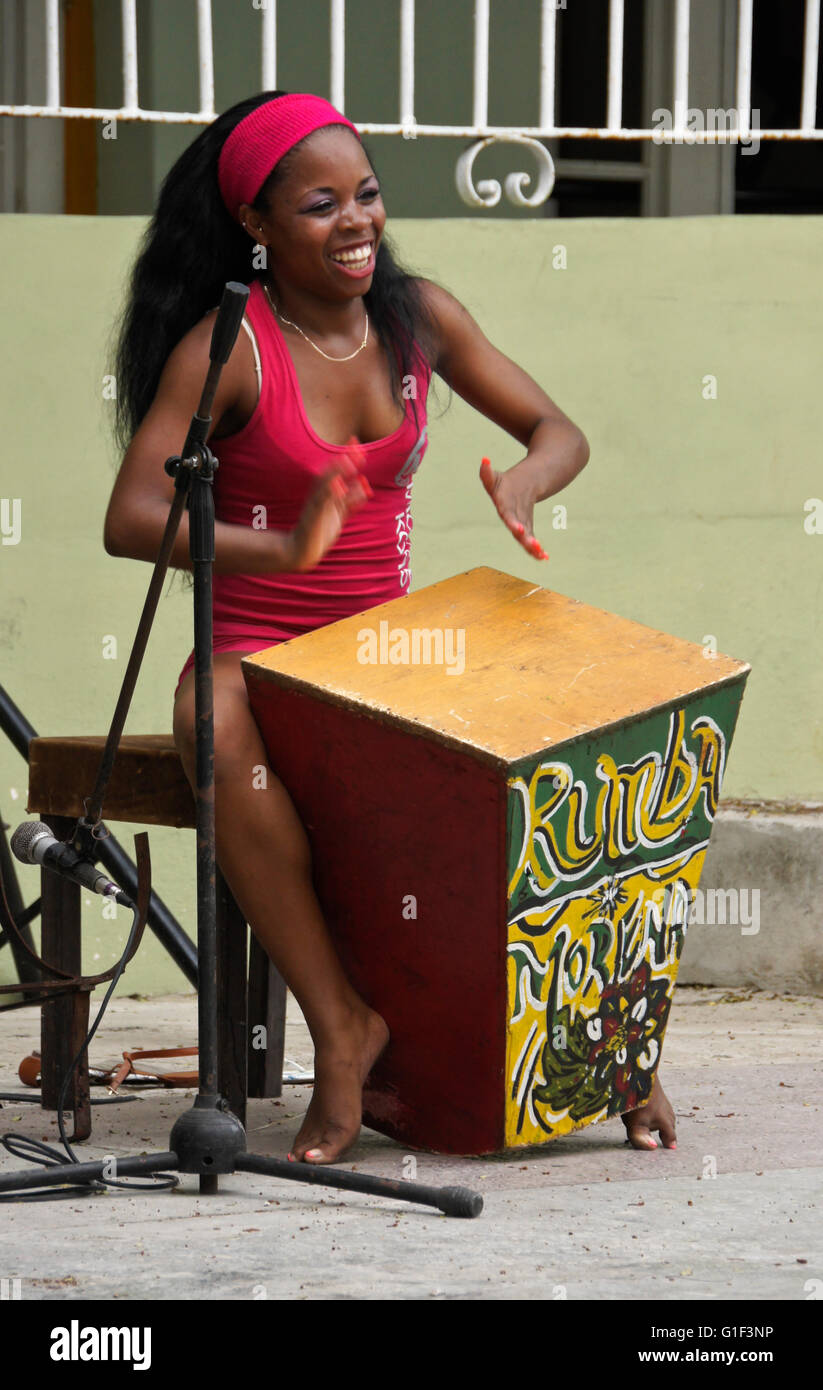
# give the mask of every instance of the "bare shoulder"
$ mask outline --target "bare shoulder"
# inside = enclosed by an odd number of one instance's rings
[[[419,276],[414,278],[419,291],[428,310],[435,320],[447,320],[455,314],[467,312],[458,299],[441,285],[435,281]]]
[[[213,310],[207,313],[183,334],[169,354],[164,367],[161,379],[171,375],[177,382],[182,378],[189,379],[194,383],[199,377],[203,377],[209,365],[209,353],[214,323],[217,311]]]
[[[437,362],[433,369],[443,376],[461,353],[470,352],[487,343],[485,336],[474,318],[462,303],[450,292],[437,282],[418,276],[416,280],[423,301],[436,331],[437,349]]]
[[[216,307],[203,315],[183,336],[169,355],[159,384],[158,395],[161,399],[170,396],[186,403],[185,408],[199,401],[210,363],[210,350],[214,325],[218,311]],[[212,408],[213,429],[224,435],[233,424],[235,411],[242,408],[249,390],[255,383],[252,349],[245,331],[240,329],[228,360],[222,369]]]
[[[211,342],[218,309],[214,308],[205,313],[181,338],[170,355],[169,361],[176,358],[188,367],[197,370],[208,367]],[[226,366],[227,367],[235,355],[233,351]]]
[[[437,339],[437,354],[438,360],[434,367],[435,372],[441,367],[456,334],[475,322],[469,313],[456,297],[436,281],[417,275],[414,281],[429,317]]]
[[[213,332],[219,309],[215,307],[204,314],[183,336],[173,352],[180,352],[186,359],[202,363],[204,358],[208,363],[209,353]],[[248,335],[242,326],[238,329],[237,336],[224,371],[233,364],[242,363],[247,355],[242,346],[249,342]],[[251,348],[249,343],[249,354],[251,357]]]

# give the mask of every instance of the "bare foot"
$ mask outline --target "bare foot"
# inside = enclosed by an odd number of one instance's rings
[[[361,1125],[363,1085],[372,1067],[389,1042],[389,1029],[381,1015],[368,1008],[364,1013],[354,1015],[350,1025],[315,1052],[315,1081],[312,1099],[288,1158],[314,1164],[335,1163],[357,1139]]]
[[[675,1115],[656,1074],[649,1099],[644,1106],[622,1114],[621,1118],[626,1128],[628,1140],[634,1149],[657,1149],[658,1143],[652,1136],[652,1131],[658,1131],[664,1148],[676,1149]]]

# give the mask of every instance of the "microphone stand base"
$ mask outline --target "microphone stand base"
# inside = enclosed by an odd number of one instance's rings
[[[221,1096],[198,1095],[191,1109],[178,1118],[172,1129],[169,1142],[170,1149],[177,1155],[177,1169],[183,1173],[194,1173],[207,1176],[234,1172],[238,1155],[246,1152],[246,1137],[244,1128]]]

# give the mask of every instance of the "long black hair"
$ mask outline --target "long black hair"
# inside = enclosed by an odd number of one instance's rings
[[[288,93],[266,90],[244,100],[220,114],[183,152],[163,180],[153,217],[145,230],[132,271],[125,308],[117,326],[115,439],[124,453],[153,401],[167,358],[186,333],[220,302],[226,281],[233,280],[248,284],[261,273],[253,267],[254,246],[247,232],[229,213],[220,195],[217,163],[224,142],[235,126],[258,106]],[[384,235],[378,248],[371,285],[363,298],[389,365],[393,395],[400,405],[402,378],[411,374],[414,341],[431,364],[437,332],[415,276],[399,264],[390,240]],[[288,173],[301,140],[279,161],[251,205],[264,216],[269,212],[271,196]],[[415,420],[418,412],[412,395]]]

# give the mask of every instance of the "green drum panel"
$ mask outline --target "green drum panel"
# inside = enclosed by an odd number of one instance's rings
[[[508,1018],[505,1127],[507,1147],[538,1143],[636,1106],[649,1097],[659,1057],[694,893],[698,886],[745,682],[744,677],[628,723],[546,751],[512,767],[508,783]]]

